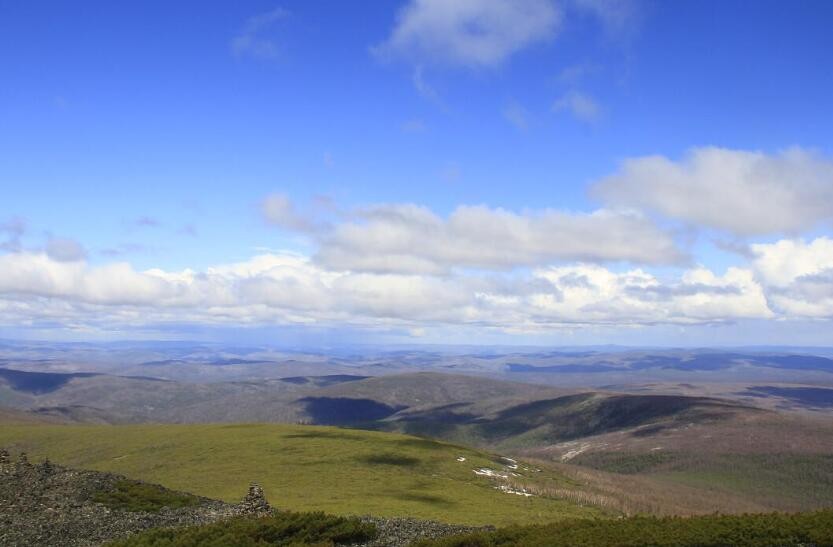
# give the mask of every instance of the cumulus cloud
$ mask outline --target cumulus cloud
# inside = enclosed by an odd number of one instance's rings
[[[766,287],[771,306],[786,317],[833,318],[833,240],[827,237],[820,237],[809,242],[800,239],[782,240],[768,244],[751,244],[751,251],[755,257],[753,266],[762,284]]]
[[[280,49],[275,39],[269,34],[277,22],[286,18],[289,14],[285,9],[280,8],[254,16],[247,20],[241,32],[231,40],[231,51],[238,56],[247,55],[264,59],[274,59],[280,56]]]
[[[552,108],[553,112],[567,112],[580,121],[587,123],[592,123],[599,120],[601,113],[601,109],[597,102],[591,97],[578,91],[570,91],[555,101]]]
[[[820,237],[808,242],[802,239],[787,239],[768,244],[754,244],[750,246],[752,254],[755,258],[753,266],[767,285],[783,287],[788,285],[801,276],[818,274],[833,267],[833,240],[827,237]]]
[[[646,209],[696,225],[702,225],[744,236],[775,234],[798,234],[833,218],[833,161],[797,147],[775,154],[708,147],[692,149],[680,162],[661,156],[646,156],[625,160],[616,173],[598,182],[592,192],[609,204]]]
[[[687,271],[678,279],[662,280],[640,269],[617,273],[600,266],[577,265],[540,270],[538,274],[551,281],[563,295],[560,300],[538,295],[532,300],[537,317],[550,316],[553,320],[568,321],[579,324],[597,324],[620,325],[671,323],[679,324],[729,321],[745,318],[767,318],[772,316],[762,289],[750,271],[731,267],[722,277],[704,268],[698,268]]]
[[[359,212],[353,220],[341,223],[321,236],[316,260],[328,268],[376,272],[402,272],[426,274],[443,274],[454,268],[510,269],[521,266],[536,266],[567,260],[600,262],[609,261],[625,261],[650,264],[680,263],[685,258],[671,236],[640,215],[602,210],[587,214],[547,210],[519,213],[482,206],[460,206],[445,218],[424,207],[411,204],[398,204],[373,207]]]
[[[168,271],[157,269],[138,271],[123,261],[94,267],[83,261],[60,262],[43,253],[14,253],[0,256],[0,324],[28,324],[47,321],[62,323],[120,326],[189,323],[247,325],[274,324],[306,324],[373,327],[475,326],[515,332],[581,325],[636,325],[705,323],[771,315],[760,287],[749,270],[731,269],[721,276],[701,268],[692,270],[675,279],[660,279],[639,269],[615,272],[597,265],[580,264],[569,266],[540,268],[520,273],[482,274],[463,272],[443,277],[401,274],[340,271],[323,268],[308,258],[291,254],[263,254],[244,262],[220,265],[198,272],[192,270]]]
[[[525,48],[554,36],[560,24],[561,15],[552,0],[412,0],[399,12],[396,24],[389,38],[374,50],[378,55],[405,58],[417,65],[451,65],[471,67],[491,67],[499,65],[513,55]]]

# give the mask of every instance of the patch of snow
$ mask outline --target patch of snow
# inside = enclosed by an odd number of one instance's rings
[[[563,454],[560,459],[562,462],[566,462],[572,459],[581,454],[593,446],[589,442],[581,445],[577,448],[572,449]]]
[[[520,495],[526,497],[530,497],[534,495],[522,488],[520,489],[514,489],[508,486],[504,485],[500,485],[495,488],[505,493],[510,494]]]
[[[483,476],[500,478],[504,479],[508,478],[508,475],[504,473],[500,473],[494,470],[487,468],[479,468],[472,471],[477,475]]]

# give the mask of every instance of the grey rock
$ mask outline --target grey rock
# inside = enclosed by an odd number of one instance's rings
[[[261,487],[256,483],[251,483],[246,495],[238,506],[238,510],[239,514],[257,516],[271,513],[273,509],[267,501]]]

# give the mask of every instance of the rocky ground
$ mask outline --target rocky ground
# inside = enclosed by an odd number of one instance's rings
[[[416,540],[421,539],[432,539],[469,532],[478,529],[470,527],[453,525],[438,522],[404,518],[392,518],[366,517],[361,520],[374,523],[378,531],[378,536],[373,540],[355,547],[406,547]]]
[[[97,493],[112,490],[117,482],[126,478],[112,474],[72,469],[47,463],[32,465],[24,457],[10,463],[6,454],[0,452],[0,545],[29,546],[82,546],[99,545],[106,541],[157,526],[181,526],[207,523],[239,513],[238,506],[200,497],[198,506],[176,509],[163,509],[157,512],[133,512],[112,510],[92,499]]]
[[[115,510],[95,501],[96,494],[114,490],[118,482],[127,479],[113,474],[67,468],[46,462],[33,465],[27,461],[24,455],[11,459],[5,451],[0,450],[0,545],[43,547],[64,546],[69,547],[94,546],[154,527],[173,527],[205,524],[238,515],[264,515],[273,510],[263,497],[262,490],[254,484],[240,504],[230,504],[206,498],[196,497],[197,505],[177,509],[163,508],[157,512]],[[361,547],[405,547],[416,539],[440,537],[467,531],[471,528],[415,519],[364,517],[365,521],[375,524],[379,532],[379,536]]]

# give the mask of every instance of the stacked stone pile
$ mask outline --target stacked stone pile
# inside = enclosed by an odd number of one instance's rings
[[[251,483],[246,495],[238,506],[238,510],[239,514],[243,515],[260,516],[270,514],[273,510],[267,501],[261,487],[255,483]]]

